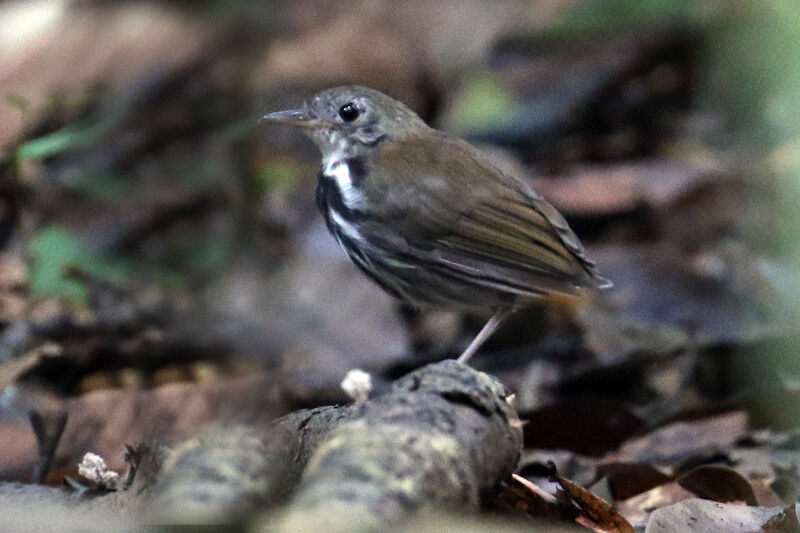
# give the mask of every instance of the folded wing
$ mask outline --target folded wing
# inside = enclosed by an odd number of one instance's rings
[[[584,287],[605,288],[611,284],[598,273],[593,263],[587,259],[583,246],[560,214],[525,183],[502,172],[487,157],[467,143],[455,140],[433,143],[412,139],[418,146],[406,147],[398,143],[381,155],[381,164],[375,166],[386,170],[384,175],[372,173],[377,181],[393,179],[392,195],[373,198],[384,203],[385,219],[365,224],[362,229],[364,235],[411,265],[417,264],[478,285],[525,297],[540,297],[548,293],[574,294]],[[404,155],[410,153],[424,156],[410,159]],[[441,169],[446,169],[447,176],[440,175]]]

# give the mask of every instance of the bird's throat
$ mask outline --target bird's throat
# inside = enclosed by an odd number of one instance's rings
[[[316,195],[317,204],[329,230],[340,244],[351,257],[355,254],[359,244],[364,242],[358,227],[360,223],[369,218],[367,202],[361,186],[366,178],[366,168],[362,160],[358,158],[332,160],[324,164],[323,169],[320,174]]]
[[[365,211],[367,201],[362,188],[366,175],[366,166],[361,158],[342,158],[336,159],[332,158],[324,163],[321,179],[329,181],[337,190],[342,202],[347,209]]]

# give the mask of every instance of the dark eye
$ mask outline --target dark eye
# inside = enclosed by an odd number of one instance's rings
[[[351,103],[347,103],[339,109],[339,115],[343,121],[347,122],[351,122],[358,118],[359,114],[359,110]]]

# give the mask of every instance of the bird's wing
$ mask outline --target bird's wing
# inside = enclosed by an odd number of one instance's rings
[[[437,137],[441,142],[426,142],[422,139],[399,141],[381,151],[370,175],[376,182],[374,201],[381,203],[384,220],[365,225],[364,230],[391,248],[390,253],[403,254],[434,269],[446,269],[448,274],[523,296],[539,296],[551,292],[572,294],[582,287],[604,287],[610,284],[597,273],[593,263],[587,259],[583,247],[562,216],[526,184],[502,172],[483,154],[467,143]]]

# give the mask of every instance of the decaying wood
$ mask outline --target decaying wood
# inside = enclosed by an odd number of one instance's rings
[[[493,494],[500,482],[510,476],[517,464],[521,443],[521,423],[507,401],[507,394],[502,385],[490,376],[450,360],[422,368],[397,381],[389,394],[348,408],[345,415],[337,419],[311,453],[301,445],[300,453],[310,457],[298,489],[276,529],[283,531],[311,530],[340,531],[385,528],[387,523],[398,520],[423,507],[431,506],[476,509],[483,499]],[[304,427],[316,434],[322,425],[316,417],[332,418],[330,412],[322,411],[312,417]]]
[[[270,519],[269,530],[287,531],[310,530],[340,531],[381,528],[427,506],[476,509],[513,473],[519,458],[522,439],[521,425],[502,385],[492,377],[450,360],[424,367],[396,381],[388,393],[359,404],[297,411],[272,424],[262,445],[234,433],[188,446],[167,462],[162,483],[152,496],[162,510],[193,521],[201,508],[204,522],[212,508],[219,516],[231,511],[244,511],[248,507],[287,503],[279,518]],[[243,439],[254,446],[243,446]]]

